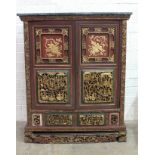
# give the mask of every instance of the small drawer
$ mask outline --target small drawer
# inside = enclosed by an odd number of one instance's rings
[[[46,116],[44,118],[45,124],[45,126],[72,126],[73,124],[73,115],[70,113],[48,113],[44,115]]]
[[[103,113],[79,113],[78,122],[79,125],[82,126],[101,126],[105,125],[105,114]]]

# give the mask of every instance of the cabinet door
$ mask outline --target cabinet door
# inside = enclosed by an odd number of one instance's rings
[[[43,110],[70,109],[74,109],[75,97],[75,91],[74,78],[73,80],[74,75],[73,54],[74,44],[71,40],[74,38],[73,29],[74,26],[72,22],[52,21],[47,21],[37,22],[30,22],[31,40],[31,51],[32,49],[31,58],[31,64],[33,68],[31,72],[32,96],[32,107],[36,110]]]
[[[77,104],[78,109],[90,109],[94,110],[98,109],[115,108],[118,106],[118,100],[119,92],[117,91],[119,86],[118,81],[119,83],[118,76],[119,75],[118,64],[120,51],[119,50],[119,25],[118,21],[82,21],[78,23],[78,38],[77,43],[79,48],[77,53],[78,59],[77,63],[78,75],[78,81],[76,85],[78,87],[77,91],[79,95],[77,98],[78,103]]]

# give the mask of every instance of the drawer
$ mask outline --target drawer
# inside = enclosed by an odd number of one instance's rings
[[[82,126],[80,127],[85,126],[108,126],[119,125],[119,113],[117,112],[107,113],[109,112],[82,112],[84,113],[79,113],[78,116],[78,126]]]

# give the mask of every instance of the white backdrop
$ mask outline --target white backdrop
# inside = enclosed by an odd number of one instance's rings
[[[131,17],[128,22],[127,37],[127,63],[126,72],[125,105],[125,121],[132,120],[138,120],[138,99],[137,95],[138,95],[137,91],[138,87],[137,61],[137,51],[138,53],[137,44],[138,27],[137,25],[138,21],[137,4],[138,6],[137,0],[17,0],[17,13],[34,13],[69,12],[132,12]],[[17,16],[16,21],[16,63],[17,61],[16,68],[16,78],[17,82],[16,91],[17,96],[16,97],[17,101],[16,108],[16,121],[26,121],[26,95],[25,78],[24,55],[23,32],[23,24]]]

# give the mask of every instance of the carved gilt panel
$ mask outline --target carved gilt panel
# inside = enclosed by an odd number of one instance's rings
[[[103,113],[83,113],[79,114],[79,124],[81,125],[83,125],[90,126],[88,125],[93,126],[100,126],[105,124],[105,118]]]
[[[53,113],[49,114],[46,114],[45,117],[45,125],[50,126],[60,126],[58,125],[62,126],[60,125],[64,126],[68,126],[72,125],[73,120],[72,115],[73,114],[69,114],[63,113],[64,114],[56,113],[51,114]]]
[[[32,126],[42,126],[42,114],[41,114],[35,113],[37,114],[32,114]]]
[[[110,121],[110,125],[119,125],[119,113],[110,113],[109,120],[110,118],[109,123]]]
[[[81,38],[82,42],[81,44],[82,58],[82,63],[89,63],[106,62],[114,62],[115,52],[115,28],[113,27],[105,27],[101,26],[99,27],[85,27],[81,28]]]
[[[69,90],[70,88],[69,79],[70,79],[68,71],[56,70],[47,70],[41,71],[37,71],[37,91],[38,99],[39,103],[67,103],[69,102],[70,94]]]
[[[69,27],[65,28],[67,27],[61,28],[63,27],[59,27],[53,28],[55,27],[49,28],[41,28],[37,27],[34,29],[35,33],[35,59],[37,64],[41,64],[58,63],[69,63],[70,60],[69,59],[70,52],[69,45]]]
[[[91,104],[108,103],[112,103],[114,99],[113,94],[114,89],[113,87],[114,81],[113,74],[113,70],[84,70],[86,71],[82,71],[82,103]]]

